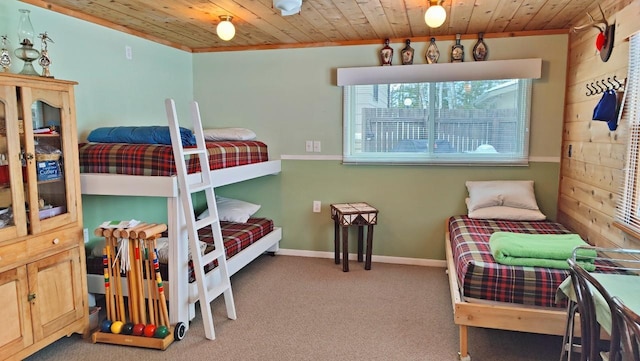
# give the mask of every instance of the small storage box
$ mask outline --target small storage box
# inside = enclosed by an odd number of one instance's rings
[[[52,160],[48,160],[46,161],[38,161],[36,165],[37,173],[37,181],[59,180],[62,176],[60,167],[58,161]]]
[[[89,326],[89,330],[93,330],[97,329],[99,325],[100,317],[99,311],[101,310],[101,307],[90,307],[89,310],[89,321],[90,319]]]
[[[39,211],[39,219],[44,219],[48,218],[65,213],[66,213],[66,207],[64,206],[60,206],[51,208],[48,209],[44,209]]]

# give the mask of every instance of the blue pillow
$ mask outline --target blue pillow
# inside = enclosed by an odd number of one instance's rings
[[[120,126],[116,127],[103,127],[95,129],[89,133],[87,140],[90,142],[111,143],[153,144],[162,144],[171,145],[171,138],[168,126]],[[183,146],[196,145],[195,137],[192,131],[186,128],[180,127],[180,133]]]

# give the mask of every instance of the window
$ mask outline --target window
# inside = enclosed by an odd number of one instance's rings
[[[526,164],[528,160],[529,114],[532,79],[493,79],[381,84],[344,85],[344,163],[449,164],[481,165],[486,164]],[[425,65],[432,67],[438,64]]]
[[[625,91],[623,108],[621,112],[621,122],[629,124],[629,134],[624,183],[621,198],[617,208],[616,221],[616,225],[620,228],[633,235],[640,238],[640,33],[630,37],[629,54],[629,62],[627,79],[625,87]]]

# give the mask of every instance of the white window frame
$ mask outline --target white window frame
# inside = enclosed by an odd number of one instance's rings
[[[338,69],[337,84],[344,87],[344,137],[343,160],[344,164],[442,164],[465,165],[528,165],[529,127],[532,79],[540,78],[542,61],[538,59],[518,59],[481,62],[431,64],[389,67],[344,68]],[[495,153],[476,153],[472,152],[456,153],[435,153],[433,147],[434,138],[429,139],[427,152],[364,152],[359,145],[364,139],[355,139],[360,132],[356,129],[355,106],[354,98],[357,85],[381,85],[388,88],[389,84],[408,83],[429,83],[424,86],[432,86],[436,82],[445,82],[487,80],[500,80],[503,79],[517,79],[519,112],[518,116],[517,133],[518,139],[514,140],[518,143],[519,150],[505,154]],[[433,138],[433,131],[428,135]],[[429,119],[436,119],[432,115]]]

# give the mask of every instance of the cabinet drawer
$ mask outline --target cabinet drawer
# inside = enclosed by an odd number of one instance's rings
[[[16,262],[22,261],[27,259],[27,246],[25,242],[17,242],[12,244],[11,244],[0,247],[0,270]]]
[[[69,229],[61,231],[51,232],[44,235],[30,238],[26,240],[28,253],[30,257],[38,255],[44,255],[66,249],[77,244],[81,233],[81,229]]]

